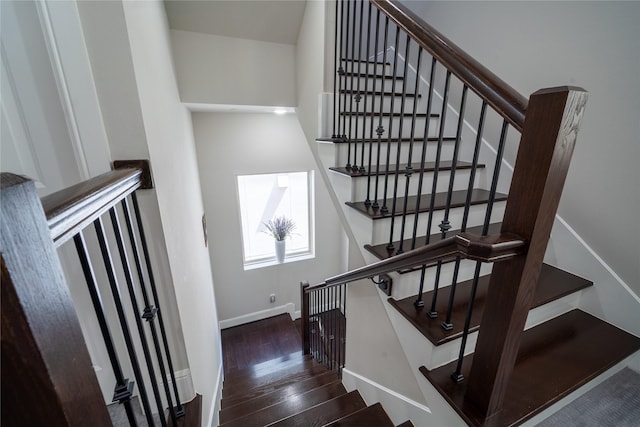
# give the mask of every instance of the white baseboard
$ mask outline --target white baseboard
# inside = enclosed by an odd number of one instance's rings
[[[220,410],[221,404],[222,395],[223,377],[223,365],[219,364],[215,391],[214,391],[212,404],[210,405],[211,409],[207,419],[209,420],[203,425],[213,427],[219,426],[219,422],[218,415]]]
[[[186,403],[192,400],[195,395],[195,392],[189,368],[178,371],[175,371],[174,374],[176,382],[176,386],[180,397],[181,403]],[[172,388],[172,383],[171,376],[167,374],[167,380]]]
[[[284,305],[263,310],[232,318],[219,321],[219,328],[224,329],[275,316],[280,314],[287,313],[291,316],[292,319],[295,319],[295,303],[288,303]]]

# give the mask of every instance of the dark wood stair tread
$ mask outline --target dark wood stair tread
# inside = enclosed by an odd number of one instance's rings
[[[387,171],[385,166],[381,164],[377,171],[375,167],[371,170],[371,176],[380,175],[389,175],[402,174],[406,173],[407,163],[399,164],[399,168],[392,167]],[[369,176],[368,172],[355,172],[345,167],[329,167],[330,170],[352,177],[364,177]],[[420,163],[412,163],[411,167],[413,173],[426,172],[433,172],[435,169],[435,162],[426,162],[423,169]],[[439,170],[444,171],[452,170],[452,161],[441,161],[440,163]],[[458,161],[456,167],[457,170],[471,169],[472,163],[463,161]],[[478,168],[484,168],[486,165],[478,165]]]
[[[320,427],[351,414],[366,407],[365,403],[358,391],[356,390],[332,399],[315,406],[295,415],[293,415],[278,422],[269,425],[271,426],[286,427]]]
[[[379,117],[379,116],[386,117],[399,117],[412,118],[414,113],[386,112],[375,112],[353,111],[348,112],[341,112],[340,115],[343,116],[356,116]],[[434,113],[430,114],[424,113],[418,113],[414,116],[417,118],[424,118],[428,117],[433,118],[438,118],[440,114]]]
[[[240,370],[236,370],[230,373],[225,373],[224,383],[235,383],[255,379],[264,376],[264,375],[291,368],[311,359],[310,355],[303,355],[301,351],[280,357],[253,365],[249,368]]]
[[[357,94],[369,96],[369,95],[378,96],[383,96],[387,97],[394,96],[401,97],[403,93],[394,91],[377,91],[373,92],[372,90],[357,90],[344,89],[340,90],[340,94]],[[404,98],[409,98],[422,97],[422,94],[406,93]]]
[[[409,420],[406,421],[398,425],[397,427],[414,427],[413,423]]]
[[[371,139],[349,139],[337,137],[336,138],[330,137],[322,137],[320,138],[316,138],[316,142],[326,142],[338,144],[351,143],[372,143],[376,144],[379,140],[377,138]],[[424,138],[409,138],[411,137],[399,138],[395,137],[390,139],[382,137],[380,142],[386,144],[387,142],[396,143],[400,142],[403,143],[411,142],[412,141],[417,144],[422,142],[423,144]],[[443,142],[456,142],[456,137],[443,137]],[[426,142],[438,142],[440,138],[436,137],[428,137]]]
[[[260,378],[259,382],[252,384],[230,384],[223,386],[223,399],[230,399],[229,404],[238,402],[237,397],[244,398],[248,398],[271,392],[281,387],[296,383],[326,372],[327,368],[315,362],[305,369],[286,374],[273,377]],[[232,402],[230,398],[234,398]]]
[[[500,417],[496,425],[507,426],[522,423],[604,372],[640,349],[640,339],[580,310],[574,310],[528,330],[524,333],[512,376],[506,391],[506,400]],[[472,425],[481,425],[480,418],[470,405],[464,403],[464,396],[467,384],[466,380],[458,384],[451,380],[450,375],[454,370],[456,361],[431,371],[423,367],[419,369],[465,420]],[[472,362],[473,354],[464,358],[462,372],[467,378]]]
[[[226,405],[220,412],[220,423],[234,419],[278,403],[285,400],[293,395],[303,393],[325,385],[340,379],[334,372],[326,372],[326,373],[312,377],[302,381],[279,388],[269,393],[247,399],[232,405]]]
[[[388,427],[394,427],[394,425],[379,402],[375,404],[370,406],[332,423],[328,424],[328,426],[335,427],[360,427],[365,426]]]
[[[424,308],[418,309],[414,306],[415,296],[397,300],[389,297],[388,302],[395,308],[427,338],[435,345],[440,345],[455,339],[461,336],[465,320],[472,281],[468,280],[458,283],[454,297],[454,302],[451,319],[453,329],[449,331],[444,330],[441,326],[446,317],[446,312],[451,290],[451,286],[440,287],[436,304],[436,310],[439,314],[436,319],[429,318],[426,314],[430,307],[433,291],[423,293]],[[592,282],[550,265],[543,264],[539,278],[532,308],[538,307],[582,289],[592,286]],[[479,280],[471,323],[470,331],[477,331],[484,309],[490,275],[482,276]]]
[[[399,240],[393,242],[393,249],[388,249],[388,245],[385,243],[377,245],[365,245],[364,248],[381,260],[387,259],[397,255],[397,251],[401,248],[405,252],[412,249],[412,238],[402,240],[402,246]],[[488,230],[488,235],[499,234],[501,227],[501,223],[491,223]],[[478,235],[482,234],[483,225],[478,226],[468,227],[465,232]],[[414,249],[426,245],[426,236],[416,236]],[[429,235],[429,243],[434,243],[443,239],[442,233],[437,233]],[[444,236],[444,238],[450,237],[460,232],[458,229],[450,229]],[[399,271],[401,274],[421,269],[421,265],[417,267]],[[428,267],[434,265],[438,262],[427,264]]]
[[[374,209],[370,206],[366,206],[364,201],[358,202],[346,202],[346,205],[351,207],[374,220],[379,219],[386,218],[391,216],[392,201],[389,200],[387,206],[389,210],[388,214],[383,214],[381,209]],[[467,190],[457,190],[452,193],[451,204],[450,208],[464,207],[467,194]],[[471,205],[482,204],[488,202],[489,191],[482,189],[474,189],[472,192]],[[436,193],[434,206],[434,210],[440,210],[445,209],[447,192]],[[428,212],[431,194],[422,194],[420,202],[420,208],[419,212]],[[411,214],[415,213],[415,207],[418,196],[409,196],[407,203],[408,209],[407,214]],[[404,197],[398,197],[396,200],[396,216],[400,215],[404,201]],[[507,194],[496,193],[495,202],[502,201],[507,199]],[[382,207],[382,200],[379,202]]]
[[[221,424],[221,426],[226,426],[257,427],[266,425],[283,419],[341,395],[346,394],[346,390],[339,379],[336,381],[304,393],[291,396],[285,400],[273,405]]]

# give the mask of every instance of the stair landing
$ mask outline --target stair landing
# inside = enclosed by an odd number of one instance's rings
[[[574,310],[524,332],[521,345],[512,376],[507,387],[505,404],[496,425],[505,426],[518,425],[555,403],[634,353],[640,350],[640,339],[580,310]],[[456,383],[449,376],[455,371],[455,361],[449,364],[430,371],[423,367],[419,369],[461,416],[472,426],[482,426],[482,418],[464,398],[468,381]],[[463,359],[462,373],[467,379],[472,364],[473,354]]]

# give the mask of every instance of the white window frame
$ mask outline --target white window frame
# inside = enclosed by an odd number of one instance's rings
[[[283,264],[315,258],[315,212],[314,171],[298,170],[297,171],[236,175],[236,185],[242,240],[242,257],[244,270],[248,270],[271,266],[280,264],[276,259],[274,243],[272,252],[268,255],[257,257],[247,254],[248,233],[256,233],[256,229],[261,226],[255,220],[251,221],[247,217],[255,217],[256,209],[260,210],[261,224],[275,216],[284,214],[290,216],[289,212],[282,212],[279,207],[274,210],[272,205],[267,211],[266,205],[256,206],[248,206],[244,200],[247,196],[241,182],[244,177],[269,179],[273,179],[277,181],[279,176],[298,173],[306,173],[308,240],[308,247],[302,250],[292,251],[288,248]],[[274,240],[265,234],[266,239]],[[269,194],[270,201],[273,194]],[[254,239],[259,237],[253,236]]]

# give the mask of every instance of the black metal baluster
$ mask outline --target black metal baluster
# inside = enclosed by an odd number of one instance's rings
[[[342,323],[343,329],[342,327],[341,350],[341,367],[344,365],[346,356],[346,317],[347,313],[346,304],[347,294],[346,283],[341,286],[341,297],[342,311],[341,309],[343,319]]]
[[[172,421],[174,421],[175,412],[173,409],[171,401],[171,394],[168,383],[161,347],[155,322],[157,312],[157,308],[151,304],[146,287],[146,282],[140,256],[140,246],[134,228],[129,205],[126,198],[122,200],[122,208],[129,237],[139,282],[143,299],[145,306],[142,317],[147,321],[152,335],[152,339],[165,392],[169,405],[170,413],[172,413]],[[166,421],[161,417],[162,426],[166,425]],[[157,395],[156,398],[160,407],[161,401]],[[164,413],[163,409],[160,409],[160,413]]]
[[[451,72],[447,71],[446,75],[445,86],[443,97],[438,142],[433,174],[432,190],[430,200],[430,204],[426,232],[426,244],[429,244],[431,229],[433,218],[435,199],[439,174],[441,156],[446,118],[446,113],[448,106],[448,100]],[[434,290],[432,296],[431,308],[427,314],[430,318],[437,318],[438,315],[435,306],[437,302],[437,298],[439,286],[439,275],[440,271],[438,269],[434,284]]]
[[[332,354],[332,365],[331,369],[336,371],[337,367],[337,358],[338,344],[336,340],[338,320],[336,310],[336,305],[337,291],[336,287],[332,287],[331,291],[332,293]]]
[[[489,197],[483,225],[482,236],[486,236],[488,234],[493,206],[495,202],[495,198],[504,151],[509,124],[505,119],[502,126],[500,139],[496,156]],[[452,379],[457,382],[461,382],[464,378],[461,373],[462,361],[469,333],[471,318],[473,311],[473,307],[478,284],[481,266],[481,262],[477,261],[475,269],[469,303],[462,338],[460,351],[458,360],[456,370],[452,375]]]
[[[308,317],[309,315],[310,349],[310,353],[315,360],[315,325],[313,324],[314,314],[314,310],[313,308],[315,304],[315,292],[311,291],[309,293],[309,312]]]
[[[401,88],[401,98],[400,115],[398,129],[398,135],[399,139],[396,152],[396,165],[394,177],[393,196],[392,208],[389,238],[389,242],[386,247],[387,250],[390,254],[394,250],[393,235],[394,234],[398,184],[400,171],[400,165],[403,129],[406,97],[406,87],[407,75],[410,51],[410,39],[409,35],[406,35],[405,44],[405,54],[403,74],[403,80]],[[393,115],[393,96],[391,111]],[[399,56],[396,53],[396,62]],[[414,126],[412,121],[412,130]],[[415,80],[419,80],[417,76]],[[415,120],[415,115],[413,119]]]
[[[161,310],[154,276],[150,260],[150,256],[142,222],[139,206],[135,191],[131,196],[133,204],[135,217],[146,266],[150,287],[152,294],[154,303],[157,310],[156,313],[163,343],[167,364],[173,387],[176,404],[175,411],[176,417],[182,417],[185,413],[179,395],[169,346]]]
[[[346,117],[343,113],[346,109],[346,95],[347,89],[346,85],[347,81],[346,76],[346,70],[347,68],[345,59],[346,55],[346,39],[345,34],[347,31],[346,26],[348,25],[345,21],[345,5],[346,1],[341,1],[340,26],[340,64],[337,71],[339,78],[340,95],[338,93],[339,101],[337,116],[339,121],[339,126],[337,138],[341,140],[346,140]]]
[[[374,138],[375,106],[377,79],[374,75],[372,87],[371,118],[370,122],[369,143],[368,169],[367,176],[367,193],[365,202],[365,206],[369,206],[372,204],[371,199],[371,188],[372,164],[373,142]],[[376,8],[376,23],[374,49],[374,72],[377,76],[378,64],[378,54],[379,24],[380,10]],[[381,90],[380,102],[382,102],[384,95],[384,91]],[[383,63],[383,71],[385,66]],[[378,157],[379,159],[379,152]]]
[[[101,218],[99,217],[94,221],[94,225],[98,239],[101,252],[117,313],[120,323],[128,353],[137,383],[145,413],[150,414],[151,412],[147,395],[134,346],[122,302],[113,264]]]
[[[346,169],[351,171],[351,158],[353,137],[352,128],[354,107],[353,109],[354,95],[354,90],[355,86],[354,79],[359,79],[359,75],[356,74],[354,69],[355,61],[355,43],[356,13],[356,7],[355,0],[348,3],[353,4],[353,14],[351,27],[348,26],[347,39],[347,45],[349,42],[349,27],[353,33],[351,39],[351,55],[347,50],[348,61],[350,62],[351,66],[350,96],[348,118],[348,123],[347,152],[348,150]],[[347,8],[347,21],[349,21],[350,7]]]
[[[433,90],[437,62],[435,58],[432,58],[430,73],[428,95],[426,111],[427,120],[425,121],[424,136],[421,155],[420,166],[421,173],[419,175],[417,194],[419,196],[422,194],[422,188],[424,179],[427,148],[429,139],[429,132],[430,122],[429,118],[431,114],[432,103],[434,88]],[[411,249],[415,249],[417,235],[418,221],[421,201],[421,197],[416,197],[416,203],[412,236]],[[419,299],[421,302],[422,289],[419,294]],[[421,282],[421,290],[422,288],[422,280]],[[424,305],[425,304],[421,304],[420,307]]]
[[[473,156],[471,165],[471,169],[463,214],[460,231],[465,233],[470,209],[472,193],[475,183],[475,177],[477,169],[480,149],[482,140],[485,119],[487,107],[487,103],[483,101],[480,114]],[[453,294],[457,286],[461,257],[456,257],[452,280],[452,294]],[[446,323],[451,323],[451,318],[453,306],[452,302],[455,295],[451,295],[447,311]]]
[[[464,328],[462,337],[460,350],[455,372],[450,376],[454,381],[459,383],[464,380],[464,376],[461,373],[463,359],[470,326],[471,316],[472,314],[481,266],[481,262],[477,261],[473,281],[470,293],[470,299],[468,305]]]
[[[400,237],[400,242],[397,254],[403,253],[404,239],[408,205],[410,182],[413,171],[412,162],[413,152],[413,148],[415,140],[415,131],[418,101],[418,97],[421,67],[422,47],[418,47],[417,65],[415,87],[413,93],[414,94],[411,125],[407,164],[405,172],[405,184],[404,201],[402,213]],[[421,169],[420,174],[425,173]],[[420,195],[418,194],[418,199]]]
[[[102,300],[83,235],[80,231],[73,239],[91,299],[112,368],[116,380],[113,401],[118,401],[124,405],[128,420],[131,426],[136,426],[137,424],[131,403],[131,399],[134,383],[125,378],[121,367],[106,317]]]
[[[339,118],[338,113],[339,115],[337,103],[339,95],[338,91],[338,77],[334,74],[333,89],[333,112],[332,135],[332,139],[337,139],[336,128],[336,123]],[[334,68],[339,76],[338,70],[340,66],[339,59],[338,50],[339,52],[338,43],[339,45],[338,36],[339,1],[336,1],[335,8],[335,18],[334,41]]]
[[[411,249],[415,249],[416,243],[418,222],[419,218],[421,200],[422,188],[424,179],[426,155],[428,146],[429,136],[430,118],[432,103],[434,89],[433,88],[437,63],[436,58],[432,56],[429,82],[427,106],[426,109],[426,117],[422,147],[420,166],[420,171],[418,182],[416,203],[415,208],[413,229],[411,241]],[[420,308],[424,307],[423,294],[426,271],[426,267],[424,264],[421,269],[421,275],[419,283],[419,287],[416,299],[413,304],[416,308]],[[428,243],[429,234],[427,232],[426,240]]]
[[[367,29],[366,46],[364,58],[367,70],[365,80],[364,101],[363,105],[364,117],[362,131],[362,140],[361,163],[359,173],[363,174],[367,172],[365,166],[365,148],[367,144],[366,141],[366,117],[368,117],[371,124],[371,128],[373,127],[374,117],[373,113],[374,109],[375,92],[372,91],[371,100],[372,98],[371,107],[371,111],[368,111],[367,107],[369,82],[370,75],[373,74],[374,78],[373,79],[375,82],[375,76],[377,73],[377,67],[374,60],[374,68],[372,73],[369,72],[369,64],[370,66],[369,55],[370,41],[372,13],[373,5],[369,1],[369,6],[367,16]],[[366,206],[370,205],[368,190],[367,192],[367,198],[365,202]],[[370,169],[370,160],[367,166]],[[371,148],[371,144],[369,144],[369,149]],[[371,152],[368,157],[371,158]]]
[[[392,95],[390,108],[387,141],[387,146],[385,170],[383,197],[383,204],[381,208],[381,213],[386,214],[389,212],[387,205],[388,188],[391,147],[391,143],[393,130],[393,116],[395,96]],[[395,30],[394,59],[391,82],[392,88],[391,92],[395,95],[395,79],[397,75],[398,53],[400,31],[396,25]],[[399,137],[398,144],[398,150],[400,150],[401,142]]]
[[[463,88],[459,112],[458,123],[456,133],[456,137],[452,162],[444,216],[440,225],[441,235],[441,239],[446,238],[446,234],[451,228],[449,220],[449,216],[458,158],[459,148],[462,135],[462,128],[464,120],[464,116],[466,107],[466,99],[468,88],[465,84]],[[457,283],[452,282],[446,318],[441,326],[446,330],[452,330],[453,326],[451,322],[451,315]],[[442,262],[438,261],[437,266],[436,277],[440,276],[442,266]]]
[[[142,322],[140,314],[138,301],[131,271],[130,264],[124,243],[123,237],[115,206],[109,210],[109,212],[117,248],[119,253],[123,270],[124,276],[132,306],[135,322],[139,335],[145,361],[149,374],[152,389],[158,410],[159,415],[164,413],[152,360]],[[146,414],[149,425],[154,425],[152,413],[150,412]],[[161,417],[162,421],[162,425],[166,425],[166,420]],[[176,422],[175,417],[171,417],[174,422]]]
[[[359,172],[359,167],[357,166],[359,134],[360,112],[360,104],[362,97],[360,92],[363,73],[361,68],[363,60],[361,56],[362,52],[362,26],[363,20],[364,2],[363,0],[359,0],[360,4],[359,26],[358,35],[358,50],[355,59],[358,64],[357,73],[358,77],[356,86],[355,97],[352,95],[355,99],[356,103],[355,120],[355,128],[352,137],[354,145],[353,149],[354,153],[353,163],[351,171],[355,173]],[[363,130],[366,120],[366,111],[363,111],[362,116]],[[368,75],[366,68],[364,75]],[[364,151],[364,144],[362,148]]]
[[[375,180],[374,201],[371,207],[375,210],[379,209],[379,183],[380,161],[381,151],[382,135],[384,134],[385,130],[382,124],[383,112],[383,107],[384,103],[380,101],[378,126],[376,129],[376,133],[378,137],[377,142],[377,152],[376,169]],[[386,67],[387,61],[387,52],[388,34],[389,18],[385,15],[384,43],[383,41],[383,67]],[[384,92],[384,71],[381,78],[381,92]]]
[[[488,233],[492,211],[494,205],[502,162],[509,123],[504,119],[501,131],[501,135],[496,157],[496,162],[494,168],[491,187],[485,217],[482,235],[486,236]]]

